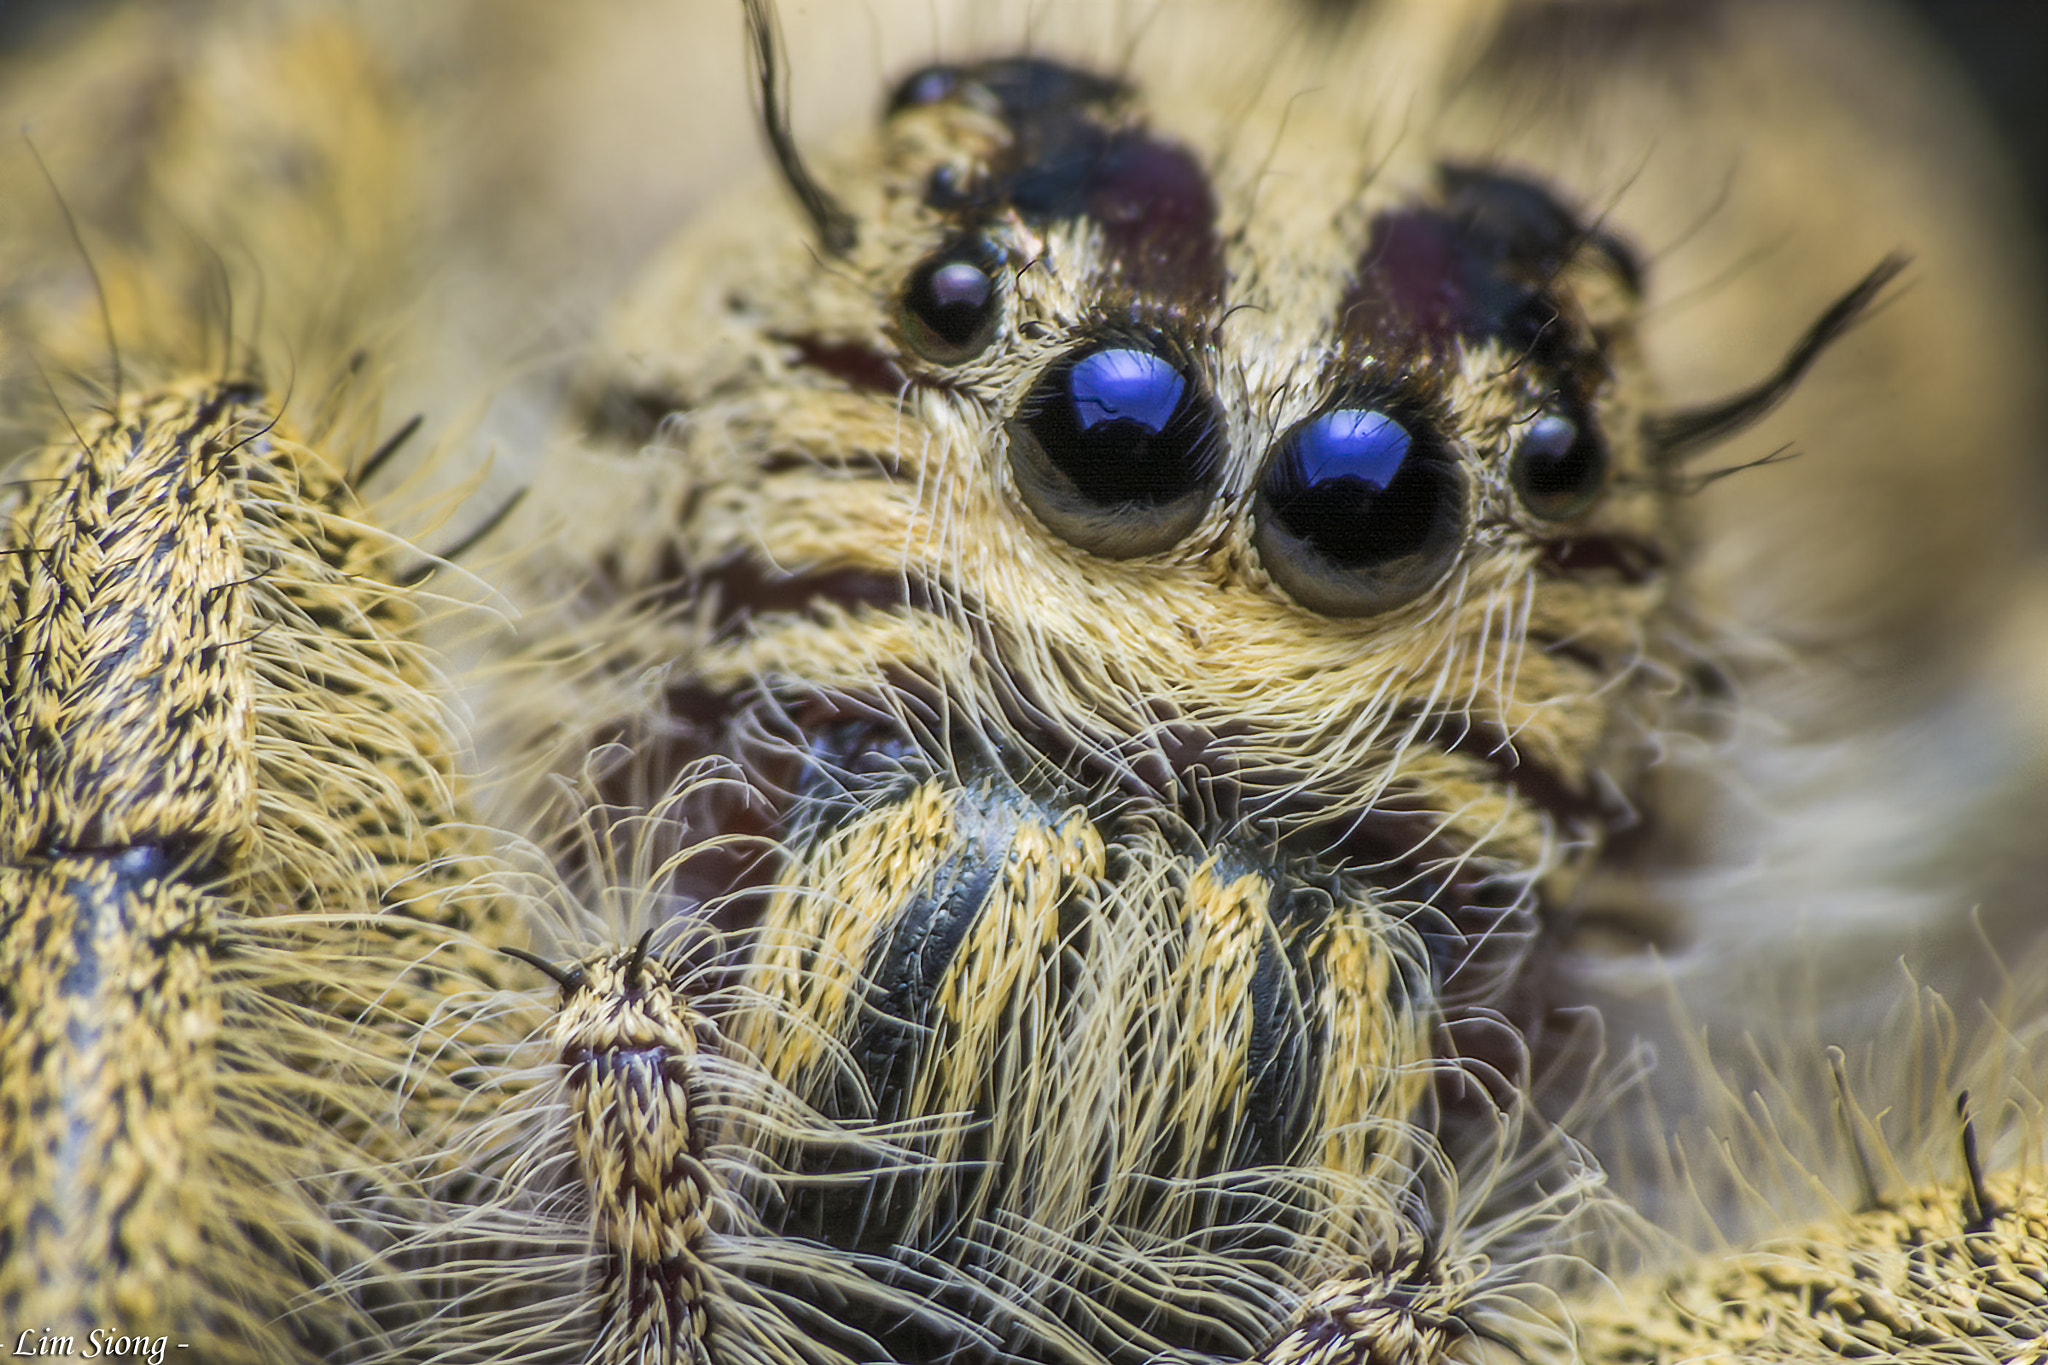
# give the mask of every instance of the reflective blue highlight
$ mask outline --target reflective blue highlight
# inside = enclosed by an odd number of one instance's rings
[[[1289,443],[1288,453],[1297,464],[1302,488],[1314,488],[1339,479],[1355,479],[1381,491],[1393,482],[1409,452],[1411,436],[1398,422],[1375,410],[1347,409],[1330,412],[1301,428]]]
[[[1132,349],[1108,349],[1091,354],[1074,363],[1067,384],[1078,422],[1085,432],[1108,422],[1131,421],[1153,432],[1164,430],[1180,405],[1187,382],[1173,365],[1148,351]]]

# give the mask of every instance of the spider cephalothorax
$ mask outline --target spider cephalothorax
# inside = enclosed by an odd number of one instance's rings
[[[1458,1163],[1491,1140],[1550,1007],[1536,946],[1632,807],[1645,734],[1684,691],[1675,603],[1685,441],[1764,410],[1878,288],[1868,281],[1760,388],[1706,414],[1660,413],[1632,331],[1642,271],[1629,247],[1513,168],[1405,157],[1349,178],[1364,132],[1350,124],[1275,135],[1334,172],[1315,206],[1259,194],[1259,163],[1204,157],[1130,83],[1032,56],[920,70],[898,84],[856,172],[814,177],[779,137],[796,200],[781,229],[738,244],[716,229],[673,250],[619,323],[587,407],[599,440],[647,441],[682,555],[598,560],[633,625],[609,628],[611,674],[661,670],[657,704],[604,723],[603,800],[671,790],[672,890],[742,986],[714,1028],[832,1123],[904,1133],[850,1191],[846,1152],[765,1154],[787,1177],[764,1229],[813,1246],[811,1274],[836,1284],[848,1352],[1009,1351],[1030,1358],[1248,1355],[1282,1330],[1293,1294],[1347,1267],[1387,1265],[1436,1237]],[[935,1316],[906,1322],[895,1293],[922,1284]],[[767,838],[742,869],[732,838]]]

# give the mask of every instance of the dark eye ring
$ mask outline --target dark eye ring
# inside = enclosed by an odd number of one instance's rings
[[[977,238],[952,242],[914,268],[906,283],[899,311],[899,326],[904,342],[920,356],[934,364],[951,366],[963,363],[982,353],[993,341],[1001,311],[1001,291],[997,280],[1000,264],[995,253]]]
[[[1509,480],[1517,496],[1530,513],[1545,520],[1559,521],[1577,518],[1592,508],[1607,483],[1610,461],[1607,446],[1588,416],[1553,409],[1536,418],[1520,436],[1510,461]]]
[[[1254,546],[1273,581],[1303,606],[1330,616],[1355,617],[1384,613],[1414,600],[1442,580],[1456,559],[1465,537],[1466,478],[1434,423],[1361,404],[1328,410],[1294,425],[1274,445],[1260,476],[1254,504]]]

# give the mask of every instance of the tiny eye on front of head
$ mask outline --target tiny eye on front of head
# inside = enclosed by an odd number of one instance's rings
[[[1414,600],[1445,577],[1464,541],[1465,479],[1436,428],[1425,420],[1400,417],[1366,405],[1330,409],[1294,425],[1275,443],[1261,474],[1254,502],[1254,546],[1274,583],[1305,607],[1327,615],[1351,617],[1381,614]]]
[[[1169,548],[1195,529],[1214,494],[1223,463],[1222,425],[1213,400],[1188,365],[1141,341],[1091,344],[1055,360],[1039,376],[1008,426],[1011,463],[1020,497],[1047,528],[1082,549],[1111,558],[1135,557]]]
[[[1607,448],[1592,420],[1584,414],[1552,409],[1538,417],[1522,432],[1511,457],[1508,478],[1519,500],[1530,513],[1547,521],[1573,520],[1590,510],[1605,487],[1611,465]]]
[[[965,240],[949,244],[920,264],[910,275],[903,294],[899,318],[902,336],[911,349],[931,363],[946,366],[962,364],[985,351],[994,338],[1001,311],[1001,295],[996,276],[999,266],[992,252],[979,241]]]

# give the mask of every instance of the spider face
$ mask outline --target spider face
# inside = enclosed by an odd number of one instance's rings
[[[854,240],[843,256],[819,257],[804,233],[736,262],[723,240],[681,250],[622,326],[617,369],[639,408],[677,412],[689,499],[675,511],[692,570],[681,600],[706,621],[688,645],[689,686],[723,706],[756,704],[764,686],[811,744],[914,750],[933,764],[975,749],[1049,803],[1128,797],[1201,831],[1344,866],[1403,862],[1397,881],[1451,861],[1564,882],[1621,805],[1600,783],[1626,789],[1645,674],[1655,667],[1675,541],[1673,474],[1658,467],[1643,428],[1650,388],[1631,338],[1637,271],[1626,249],[1513,171],[1446,165],[1383,169],[1360,190],[1332,172],[1318,256],[1276,279],[1267,253],[1306,210],[1261,202],[1256,165],[1204,164],[1122,83],[1039,59],[920,71],[891,100],[867,174],[845,192]],[[676,325],[715,259],[728,326]],[[1300,155],[1349,165],[1353,128]],[[700,354],[734,352],[707,402]],[[887,717],[857,739],[827,736],[865,712]]]

